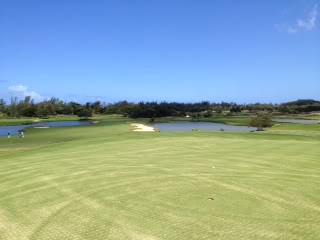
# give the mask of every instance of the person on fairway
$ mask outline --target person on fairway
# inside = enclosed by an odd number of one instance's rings
[[[20,133],[20,138],[24,138],[24,132],[22,130]]]
[[[11,138],[11,135],[9,131],[8,134],[8,139]]]

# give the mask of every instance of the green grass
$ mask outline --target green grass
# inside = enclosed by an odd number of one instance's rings
[[[316,124],[308,125],[301,124],[283,123],[275,123],[272,128],[268,129],[266,129],[268,133],[285,134],[292,136],[293,135],[309,136],[320,137],[320,124]]]
[[[196,132],[182,133],[132,132],[127,119],[116,116],[101,117],[98,124],[92,126],[27,130],[25,140],[15,137],[11,139],[0,138],[0,240],[47,239],[210,239],[319,239],[320,231],[320,161],[320,136],[308,134],[319,131],[318,126],[307,127],[296,124],[281,124],[263,133],[216,133]]]

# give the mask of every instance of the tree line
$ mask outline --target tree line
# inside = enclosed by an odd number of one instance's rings
[[[11,98],[11,101],[7,103],[2,99],[0,99],[0,114],[10,117],[36,117],[45,118],[52,115],[77,115],[80,117],[90,117],[94,114],[121,114],[128,117],[135,118],[150,118],[176,116],[205,117],[211,117],[215,114],[226,112],[231,114],[235,113],[246,112],[254,113],[263,111],[268,112],[279,112],[287,114],[308,113],[315,111],[320,111],[320,102],[313,100],[301,100],[280,104],[265,104],[261,103],[247,104],[239,104],[232,102],[213,103],[206,101],[191,103],[169,102],[139,102],[137,103],[125,101],[120,101],[113,103],[105,103],[100,101],[90,102],[83,104],[75,102],[66,102],[57,98],[53,98],[39,102],[35,102],[32,98],[28,96],[21,100],[17,98]]]
[[[22,100],[18,100],[18,98],[11,98],[10,103],[6,103],[3,99],[0,99],[0,113],[8,117],[33,117],[46,118],[53,115],[77,115],[80,117],[91,117],[95,113],[102,113],[105,111],[102,106],[100,102],[81,104],[73,101],[69,102],[65,102],[57,98],[53,98],[36,103],[29,95]]]

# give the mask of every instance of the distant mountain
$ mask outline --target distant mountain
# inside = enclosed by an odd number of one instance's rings
[[[320,104],[320,101],[318,101],[311,99],[300,99],[295,101],[284,103],[281,105],[294,106],[300,106],[311,105]]]

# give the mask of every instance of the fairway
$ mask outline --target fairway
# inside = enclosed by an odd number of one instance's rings
[[[320,239],[320,139],[318,134],[301,134],[305,131],[299,128],[299,134],[290,134],[294,125],[289,125],[281,134],[281,126],[264,133],[212,133],[200,132],[180,133],[134,132],[126,119],[115,116],[100,119],[100,123],[92,126],[27,130],[25,139],[14,138],[10,140],[0,137],[0,240],[52,239],[171,239],[302,239]],[[319,126],[314,126],[309,130],[315,133],[319,132]]]

